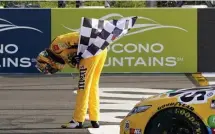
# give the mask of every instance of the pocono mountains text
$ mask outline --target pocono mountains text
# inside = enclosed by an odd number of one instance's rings
[[[165,49],[164,45],[160,44],[161,43],[147,44],[137,44],[129,43],[127,44],[113,44],[109,46],[108,47],[108,52],[113,54],[107,58],[105,66],[107,67],[110,66],[135,66],[155,66],[153,67],[162,66],[173,67],[177,65],[177,63],[183,61],[183,57],[165,56],[163,56],[162,51],[163,53]],[[131,54],[132,54],[132,56],[128,56]],[[134,57],[133,55],[135,54],[136,56]]]
[[[17,57],[15,56],[18,51],[19,51],[19,47],[15,44],[0,44],[0,56],[1,54],[0,61],[0,67],[9,67],[7,68],[12,67],[30,67],[31,65],[31,58],[27,57]]]

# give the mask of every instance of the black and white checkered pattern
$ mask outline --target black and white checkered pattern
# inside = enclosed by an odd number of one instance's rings
[[[79,42],[78,53],[77,54],[81,56],[83,58],[88,58],[94,56],[98,54],[103,50],[111,43],[116,39],[121,37],[127,33],[134,25],[136,21],[137,17],[130,17],[122,18],[118,20],[110,20],[112,21],[105,20],[101,20],[93,18],[88,18],[82,17],[81,27],[80,32],[80,38]]]

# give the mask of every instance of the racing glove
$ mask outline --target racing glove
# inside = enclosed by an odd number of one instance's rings
[[[75,53],[74,53],[68,56],[69,62],[71,64],[72,64],[73,67],[77,67],[79,65],[81,58],[81,56],[80,56]]]

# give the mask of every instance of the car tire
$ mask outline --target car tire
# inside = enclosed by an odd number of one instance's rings
[[[153,116],[148,123],[145,130],[144,134],[209,134],[205,125],[202,121],[196,114],[189,110],[184,108],[176,107],[172,107],[174,108],[167,108],[160,111]]]

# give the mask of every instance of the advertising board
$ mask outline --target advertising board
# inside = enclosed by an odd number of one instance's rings
[[[51,31],[50,13],[50,9],[1,9],[0,12],[0,73],[39,73],[35,67],[35,59],[39,52],[45,49],[45,47],[49,46],[51,37],[50,31]]]
[[[95,18],[100,19],[118,19],[122,17],[133,16],[138,16],[138,19],[133,29],[131,29],[127,35],[113,43],[108,47],[108,55],[103,72],[106,73],[134,73],[157,72],[165,72],[169,73],[174,72],[180,73],[193,72],[197,72],[197,9],[52,9],[51,14],[52,30],[51,37],[53,40],[56,36],[70,32],[79,31],[80,25],[81,17]],[[74,72],[76,71],[67,67],[63,71],[63,73]]]

